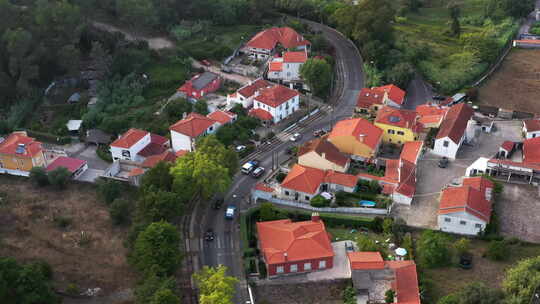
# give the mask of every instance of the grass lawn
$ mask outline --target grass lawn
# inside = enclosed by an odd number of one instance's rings
[[[449,31],[449,23],[450,19],[446,1],[432,1],[429,7],[420,8],[417,13],[409,13],[403,18],[399,18],[395,24],[396,36],[409,42],[400,47],[409,49],[411,42],[424,49],[427,47],[426,58],[417,65],[420,70],[429,81],[447,93],[458,90],[464,86],[468,85],[487,69],[490,63],[482,62],[470,66],[460,61],[455,55],[463,52],[465,46],[463,41],[457,37],[452,37],[444,32]],[[483,14],[483,0],[458,0],[461,10],[461,16],[460,20],[462,36],[469,33],[481,33],[485,28],[482,22]],[[513,26],[504,28],[499,34],[498,40],[501,50],[517,26],[515,22]]]

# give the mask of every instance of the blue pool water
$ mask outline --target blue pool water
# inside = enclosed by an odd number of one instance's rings
[[[372,201],[362,200],[358,202],[359,205],[363,207],[375,207],[376,205],[376,203]]]

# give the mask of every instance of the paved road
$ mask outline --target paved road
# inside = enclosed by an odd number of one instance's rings
[[[198,243],[202,251],[200,257],[203,265],[215,266],[221,264],[227,266],[231,275],[239,278],[243,278],[239,232],[239,223],[237,218],[233,221],[226,220],[223,215],[226,204],[234,204],[240,209],[244,210],[249,207],[249,193],[257,181],[253,178],[239,173],[235,178],[230,191],[225,198],[225,206],[220,210],[214,210],[210,208],[206,212],[197,234],[199,236]],[[326,115],[318,115],[310,119],[290,132],[301,132],[304,136],[300,142],[304,142],[313,138],[312,134],[314,130],[332,125],[335,121],[351,115],[356,103],[357,94],[364,85],[364,78],[362,70],[362,60],[359,53],[351,42],[333,29],[320,24],[307,21],[314,29],[322,31],[324,35],[336,49],[337,78],[339,83],[336,88],[337,92],[336,101],[333,107],[329,106],[325,109]],[[281,134],[271,144],[261,147],[256,157],[261,160],[263,167],[270,168],[272,163],[271,156],[275,153],[280,161],[286,158],[285,150],[293,144],[287,141],[288,134]],[[244,303],[248,299],[245,283],[238,285],[235,303]],[[204,232],[211,227],[216,233],[216,239],[212,242],[204,242],[203,237]]]
[[[430,84],[424,81],[422,77],[419,73],[415,73],[415,78],[408,84],[407,91],[406,100],[404,106],[405,109],[409,109],[414,110],[418,105],[423,104],[429,101],[432,101],[433,89]]]

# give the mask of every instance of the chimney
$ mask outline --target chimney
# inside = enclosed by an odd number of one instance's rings
[[[312,221],[315,222],[319,222],[320,220],[320,216],[318,212],[313,212],[311,218]]]
[[[187,112],[184,112],[182,115],[182,119],[186,119],[187,116]]]
[[[286,251],[283,255],[284,255],[284,260],[287,261],[288,259],[288,255]]]
[[[322,152],[321,156],[324,160],[325,159],[326,153],[324,152]]]
[[[359,140],[360,142],[364,142],[364,137],[367,135],[363,134],[359,134]]]

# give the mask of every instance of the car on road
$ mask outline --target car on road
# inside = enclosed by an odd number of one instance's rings
[[[258,167],[252,171],[251,175],[256,178],[257,178],[261,177],[264,173],[265,172],[265,168],[263,167]]]
[[[259,164],[259,161],[257,160],[253,160],[246,162],[241,168],[241,172],[245,174],[250,174],[253,170],[257,168]]]
[[[449,161],[447,157],[443,157],[439,160],[438,165],[438,167],[441,168],[447,168],[449,163]]]
[[[208,229],[205,233],[204,237],[206,241],[213,241],[215,238],[215,234],[213,230],[212,229]]]
[[[297,133],[293,134],[290,138],[290,141],[295,142],[296,142],[303,136],[299,133]]]
[[[231,205],[229,205],[226,210],[225,213],[225,218],[228,219],[234,219],[236,208],[235,206]]]
[[[323,136],[328,133],[327,130],[323,129],[319,129],[319,130],[314,131],[314,134],[313,132],[314,137],[319,137]]]
[[[235,147],[235,151],[237,152],[241,152],[245,150],[247,147],[244,145],[239,145]]]
[[[221,209],[221,207],[223,204],[224,200],[222,199],[217,199],[214,201],[213,208],[217,210]]]

